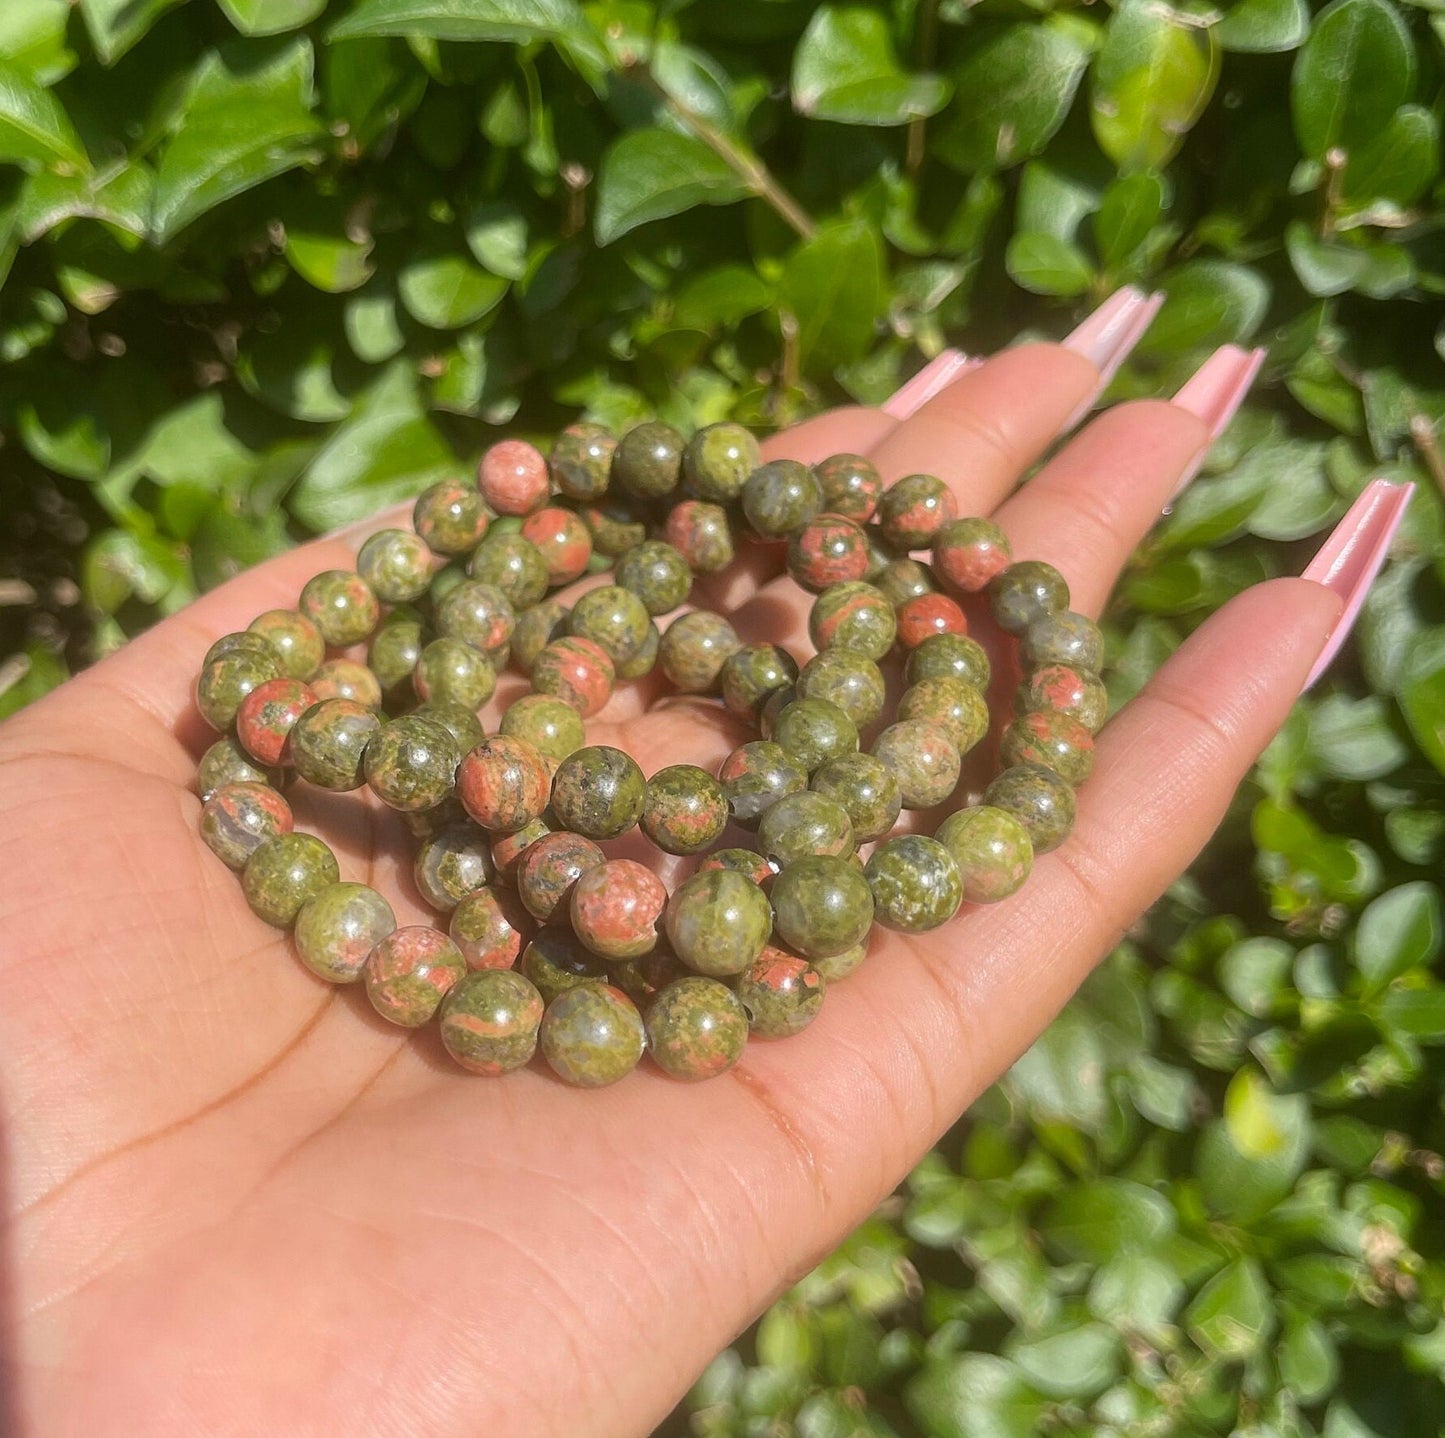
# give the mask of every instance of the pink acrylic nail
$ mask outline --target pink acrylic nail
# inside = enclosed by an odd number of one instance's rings
[[[1339,594],[1344,605],[1304,685],[1309,689],[1331,663],[1347,639],[1372,584],[1386,558],[1393,539],[1402,522],[1414,488],[1413,484],[1396,484],[1377,479],[1368,484],[1301,575]]]
[[[882,404],[883,412],[896,419],[903,420],[910,417],[962,374],[982,363],[980,359],[968,356],[958,349],[944,349]]]
[[[1069,431],[1088,414],[1143,335],[1164,301],[1163,293],[1147,294],[1133,286],[1125,286],[1109,298],[1062,341],[1062,346],[1086,358],[1099,371],[1099,380],[1093,389],[1080,403],[1061,428]]]
[[[1179,496],[1197,474],[1212,444],[1225,430],[1235,415],[1252,385],[1266,356],[1264,348],[1247,351],[1235,345],[1228,344],[1216,350],[1173,396],[1172,403],[1199,418],[1206,425],[1207,439],[1191,463],[1181,475],[1171,496],[1171,501]]]

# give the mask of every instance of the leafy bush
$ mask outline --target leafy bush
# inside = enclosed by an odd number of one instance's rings
[[[1445,549],[1436,430],[1445,411],[1445,230],[1439,204],[1440,15],[1387,0],[1234,0],[1223,8],[1124,0],[1116,8],[946,0],[814,6],[801,0],[354,0],[5,0],[0,18],[0,645],[0,715],[245,564],[472,464],[498,424],[542,438],[580,410],[619,426],[656,413],[688,426],[729,415],[772,426],[844,397],[876,402],[948,339],[983,351],[1026,329],[1055,334],[1121,281],[1161,286],[1169,299],[1116,394],[1167,392],[1218,342],[1255,339],[1270,348],[1260,391],[1130,568],[1110,617],[1114,699],[1125,699],[1200,617],[1246,584],[1287,569],[1374,472],[1421,482],[1393,567],[1366,610],[1356,660],[1296,711],[1209,850],[1025,1059],[880,1212],[712,1367],[671,1428],[711,1435],[1325,1434],[1427,1434],[1445,1424],[1442,1224],[1445,991],[1430,970],[1442,943],[1437,874],[1445,841]]]

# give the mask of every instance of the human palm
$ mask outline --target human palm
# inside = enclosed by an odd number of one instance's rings
[[[250,915],[236,881],[198,840],[194,768],[205,739],[190,694],[208,643],[267,608],[290,605],[310,573],[350,562],[349,542],[318,541],[240,576],[0,727],[0,1204],[9,1400],[21,1431],[72,1433],[630,1435],[646,1434],[712,1355],[781,1290],[831,1249],[1050,1019],[1096,960],[1207,840],[1245,769],[1285,716],[1340,607],[1324,587],[1280,580],[1243,595],[1203,627],[1103,734],[1072,839],[1043,858],[1020,895],[916,938],[876,932],[868,963],[833,992],[810,1030],[786,1044],[754,1043],[726,1077],[691,1087],[646,1068],[603,1091],[570,1090],[536,1066],[491,1083],[456,1070],[435,1041],[384,1024],[355,989],[327,988],[295,959],[289,939]],[[1163,401],[1121,406],[1092,422],[1019,491],[1014,485],[1099,382],[1089,361],[1059,346],[1022,346],[965,375],[904,422],[875,410],[839,410],[774,438],[767,451],[810,461],[841,449],[869,453],[886,478],[927,469],[954,485],[961,513],[994,513],[1021,555],[1055,562],[1086,613],[1100,609],[1119,569],[1209,437],[1204,419]],[[588,734],[634,753],[648,772],[680,759],[713,764],[746,736],[706,700],[672,700],[650,710],[634,685],[615,696]],[[359,796],[305,795],[297,822],[326,836],[346,878],[370,881],[393,900],[400,922],[424,922],[396,818]],[[776,551],[757,548],[694,598],[725,609],[743,637],[806,652],[806,598],[781,576]]]

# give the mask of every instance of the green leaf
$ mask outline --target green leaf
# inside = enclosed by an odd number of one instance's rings
[[[1427,988],[1393,988],[1380,999],[1377,1010],[1383,1027],[1392,1034],[1403,1034],[1425,1043],[1445,1043],[1445,988],[1434,986]]]
[[[0,52],[11,64],[43,85],[53,84],[71,71],[76,62],[76,56],[67,43],[67,24],[72,8],[68,0],[26,0],[26,3],[0,6]]]
[[[1139,1113],[1153,1124],[1177,1132],[1184,1132],[1191,1126],[1193,1105],[1198,1091],[1197,1085],[1189,1070],[1165,1063],[1149,1054],[1140,1054],[1131,1063],[1128,1078],[1129,1095]]]
[[[532,40],[579,36],[584,28],[581,12],[571,0],[364,0],[330,29],[330,40],[366,36],[413,36],[452,41],[482,41],[524,43]]]
[[[425,252],[402,265],[397,274],[397,291],[402,304],[414,320],[433,329],[458,329],[475,322],[499,306],[509,288],[509,282],[483,269],[459,250]]]
[[[1119,1178],[1103,1178],[1069,1186],[1044,1214],[1039,1229],[1047,1243],[1067,1259],[1101,1264],[1123,1254],[1149,1251],[1174,1232],[1176,1219],[1168,1199],[1146,1186]]]
[[[1352,151],[1345,169],[1341,192],[1347,202],[1363,205],[1382,200],[1401,207],[1412,204],[1438,174],[1440,163],[1438,122],[1433,112],[1419,105],[1407,104],[1398,109],[1387,125]]]
[[[793,106],[802,114],[846,124],[885,126],[905,124],[912,118],[936,114],[949,99],[950,85],[939,76],[907,74],[899,65],[886,17],[876,9],[861,5],[822,5],[814,13],[794,52],[791,82]]]
[[[718,325],[731,325],[768,307],[773,297],[772,291],[751,268],[738,265],[724,265],[708,271],[687,282],[679,292],[674,305],[673,320],[679,327],[709,330]]]
[[[1091,32],[1075,22],[1053,17],[1041,22],[1026,21],[991,31],[952,72],[954,99],[936,129],[932,145],[941,158],[965,171],[1010,168],[1044,149],[1064,121],[1092,52]]]
[[[90,171],[89,158],[73,124],[55,96],[18,66],[0,58],[0,161],[34,166],[58,164],[83,171]]]
[[[465,233],[468,246],[479,263],[493,274],[509,280],[521,280],[527,273],[528,227],[526,217],[518,206],[507,201],[489,201],[476,206],[467,217]]]
[[[1008,244],[1005,262],[1009,275],[1023,288],[1042,294],[1071,297],[1085,292],[1093,280],[1094,272],[1088,257],[1077,245],[1049,234],[1035,233],[1016,233]]]
[[[70,677],[64,661],[50,649],[38,643],[32,643],[23,650],[9,657],[7,663],[12,666],[6,682],[0,686],[0,720],[5,719],[25,705],[41,697]]]
[[[1366,982],[1366,994],[1378,993],[1402,973],[1430,964],[1440,951],[1442,922],[1439,890],[1432,884],[1421,880],[1395,886],[1371,902],[1361,915],[1355,937],[1355,963]]]
[[[1221,988],[1243,1011],[1256,1017],[1268,1017],[1288,983],[1296,953],[1295,948],[1283,940],[1265,936],[1254,936],[1230,947],[1219,960],[1219,975]]]
[[[1121,177],[1109,186],[1093,219],[1094,237],[1104,264],[1110,268],[1120,265],[1136,252],[1145,241],[1160,217],[1164,201],[1163,185],[1158,176],[1151,173],[1137,173]]]
[[[1011,1345],[1007,1353],[1025,1379],[1040,1392],[1052,1397],[1088,1400],[1098,1395],[1118,1376],[1121,1368],[1121,1346],[1117,1333],[1102,1322],[1086,1322],[1074,1327],[1029,1341]]]
[[[879,236],[872,226],[861,220],[839,222],[820,228],[812,238],[799,244],[786,261],[779,287],[779,300],[796,319],[798,351],[805,366],[826,369],[858,359],[874,339],[874,324],[885,303],[883,252]]]
[[[69,220],[83,218],[96,220],[138,238],[146,235],[153,176],[144,165],[138,163],[100,173],[59,173],[41,170],[27,177],[17,212],[24,239],[30,244]]]
[[[313,20],[325,10],[327,0],[217,0],[227,17],[239,32],[248,36],[267,36],[299,28]]]
[[[1094,1132],[1102,1125],[1108,1110],[1105,1083],[1107,1060],[1098,1028],[1076,1009],[1066,1008],[1023,1056],[1011,1068],[1004,1081],[1040,1119],[1061,1121]]]
[[[1226,51],[1242,53],[1271,53],[1291,50],[1299,46],[1309,33],[1310,13],[1306,0],[1238,0],[1225,11],[1214,31],[1218,44]]]
[[[1331,694],[1322,699],[1311,714],[1308,735],[1308,752],[1321,769],[1332,777],[1359,781],[1378,778],[1394,771],[1409,758],[1409,748],[1396,732],[1384,699],[1378,695],[1368,695],[1356,701],[1345,694]]]
[[[1306,156],[1320,161],[1336,146],[1349,153],[1377,138],[1400,106],[1411,97],[1415,66],[1414,48],[1408,30],[1390,0],[1334,0],[1315,17],[1310,33],[1296,60],[1291,81],[1291,100],[1296,135]]]
[[[1184,1320],[1191,1337],[1209,1355],[1225,1359],[1241,1359],[1259,1351],[1272,1335],[1276,1326],[1271,1293],[1262,1271],[1253,1259],[1240,1259],[1228,1266],[1206,1284],[1186,1310]]]
[[[968,1354],[930,1362],[909,1382],[904,1395],[909,1412],[926,1438],[1035,1438],[1048,1402],[1026,1382],[1018,1367],[999,1357],[985,1354]]]
[[[109,466],[111,455],[111,434],[93,393],[78,394],[73,386],[59,387],[53,383],[44,387],[37,386],[32,396],[19,405],[16,417],[21,442],[32,457],[42,465],[71,478],[93,481],[101,478]]]
[[[728,205],[752,193],[749,187],[722,158],[700,140],[674,131],[657,128],[628,132],[612,143],[601,158],[594,226],[598,243],[605,246],[643,223],[681,213],[698,205]]]
[[[1159,285],[1166,295],[1165,303],[1139,345],[1139,353],[1182,351],[1229,342],[1240,342],[1252,336],[1264,318],[1270,298],[1270,283],[1255,269],[1225,261],[1206,259],[1186,262],[1166,275]]]
[[[1141,1332],[1147,1335],[1158,1334],[1173,1318],[1186,1293],[1184,1283],[1170,1262],[1163,1258],[1135,1250],[1125,1250],[1098,1267],[1091,1281],[1087,1297],[1090,1313],[1126,1332]]]
[[[112,64],[140,40],[166,11],[184,0],[79,0],[79,7],[96,52],[104,65]]]
[[[1445,630],[1441,642],[1422,651],[1421,659],[1412,664],[1397,694],[1398,703],[1416,741],[1425,755],[1438,771],[1445,775]]]
[[[1153,0],[1125,0],[1110,21],[1091,79],[1091,121],[1100,147],[1117,164],[1126,169],[1159,169],[1173,156],[1211,98],[1218,73],[1218,52],[1211,32],[1185,20]]]
[[[357,358],[368,364],[379,364],[397,354],[404,346],[405,336],[401,328],[395,291],[387,282],[377,282],[347,300],[343,321],[348,343]]]

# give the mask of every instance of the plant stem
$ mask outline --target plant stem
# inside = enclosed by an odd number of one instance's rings
[[[1410,435],[1415,447],[1441,494],[1445,498],[1445,458],[1441,451],[1433,422],[1426,415],[1416,414],[1410,421]]]
[[[920,71],[932,70],[935,58],[938,28],[938,0],[922,0],[918,10],[915,52],[917,65]],[[911,176],[917,174],[924,161],[927,119],[923,116],[916,116],[908,123],[905,162],[906,172]]]

